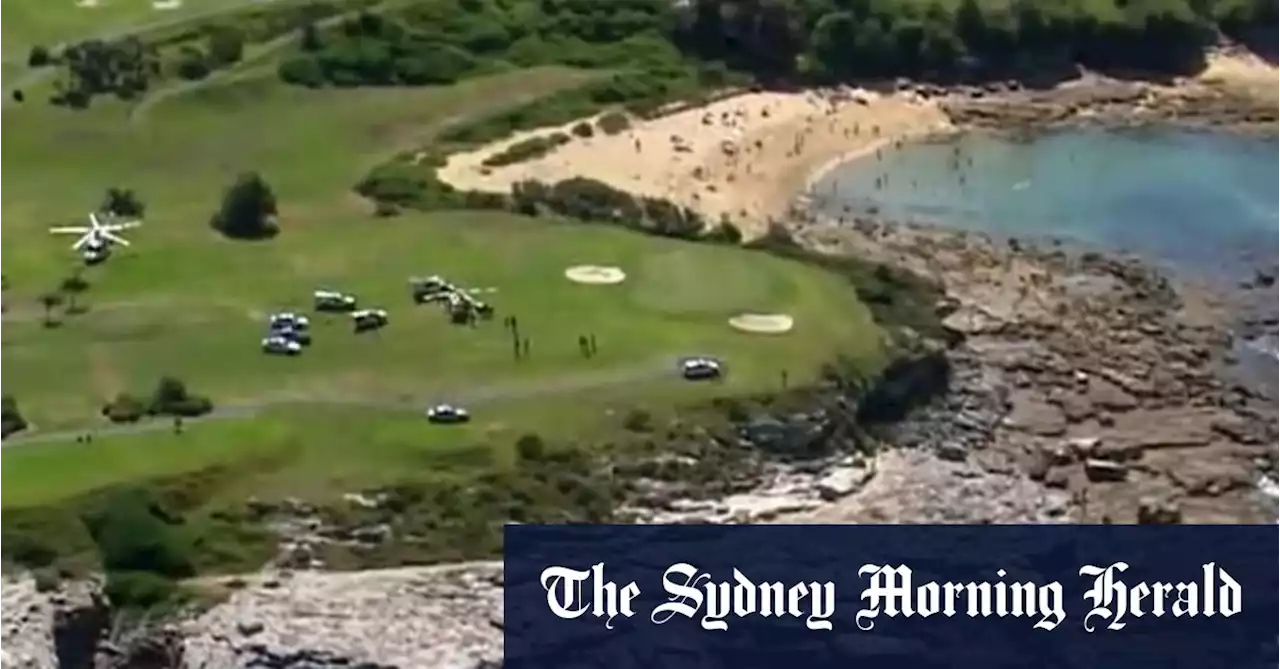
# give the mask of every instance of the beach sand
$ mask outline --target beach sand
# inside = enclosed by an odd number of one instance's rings
[[[438,173],[442,180],[460,189],[508,193],[513,183],[529,179],[552,182],[577,176],[593,178],[638,195],[662,197],[698,211],[713,225],[727,217],[749,237],[764,233],[770,220],[782,220],[793,198],[825,169],[862,154],[869,154],[905,140],[952,130],[940,106],[909,93],[880,94],[849,88],[825,91],[744,93],[703,106],[644,121],[636,121],[631,129],[610,137],[598,132],[593,138],[579,138],[538,159],[498,168],[484,168],[481,161],[521,140],[558,131],[565,132],[574,124],[523,133],[473,151],[453,155]]]
[[[1201,83],[1250,97],[1260,102],[1274,104],[1280,103],[1280,67],[1242,49],[1213,51],[1209,54],[1205,69],[1195,78]]]

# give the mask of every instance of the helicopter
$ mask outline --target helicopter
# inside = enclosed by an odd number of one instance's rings
[[[100,214],[108,220],[104,223],[99,217],[100,213],[92,212],[89,215],[89,226],[54,227],[49,230],[54,234],[75,234],[81,236],[71,246],[72,250],[79,252],[85,263],[91,265],[103,262],[110,256],[111,248],[114,244],[129,246],[130,242],[115,233],[120,231],[137,227],[141,225],[140,221],[115,222],[114,215]]]

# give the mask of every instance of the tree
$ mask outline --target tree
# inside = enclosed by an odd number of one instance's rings
[[[7,437],[12,434],[18,432],[27,428],[28,424],[20,412],[15,399],[10,395],[4,395],[0,400],[0,437]]]
[[[108,572],[144,572],[173,578],[189,576],[194,572],[188,553],[189,547],[182,538],[157,511],[161,506],[143,490],[129,489],[112,494],[105,502],[101,510],[85,517],[85,521],[102,557],[103,565]]]
[[[300,45],[302,50],[310,52],[319,51],[324,46],[317,28],[313,22],[308,22],[302,26],[301,31]]]
[[[59,288],[61,293],[65,294],[67,301],[67,312],[72,313],[77,311],[77,297],[89,288],[89,284],[78,271],[63,279]]]
[[[222,67],[239,61],[243,57],[244,41],[243,33],[237,28],[232,26],[219,26],[211,31],[208,38],[208,58],[213,68]]]
[[[239,239],[259,239],[273,237],[278,231],[275,219],[277,212],[277,204],[275,195],[267,183],[255,172],[249,172],[241,175],[232,186],[225,191],[220,207],[211,221],[211,225],[227,237]]]
[[[41,67],[50,64],[52,61],[50,50],[46,47],[42,45],[35,45],[30,50],[27,63],[31,67]]]
[[[534,462],[542,460],[545,456],[546,449],[545,444],[537,434],[529,433],[520,437],[516,443],[516,449],[519,460],[523,462]]]
[[[191,46],[183,46],[178,61],[177,72],[180,77],[190,80],[198,80],[207,76],[211,70],[208,57],[199,49]]]
[[[40,302],[45,309],[44,322],[45,327],[51,327],[55,324],[52,318],[52,311],[63,304],[64,298],[60,292],[56,291],[53,291],[42,294],[39,298]]]
[[[105,193],[101,210],[119,216],[134,218],[141,218],[145,212],[145,205],[133,190],[125,188],[109,187]]]
[[[179,379],[170,376],[166,376],[161,378],[152,394],[147,410],[149,415],[160,415],[194,417],[209,413],[213,407],[212,402],[206,397],[189,392],[184,383]]]
[[[24,92],[20,89],[14,89],[11,94],[12,99],[17,103],[21,103],[25,101],[25,96]]]

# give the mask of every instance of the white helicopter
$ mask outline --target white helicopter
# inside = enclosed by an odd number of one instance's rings
[[[110,215],[108,222],[104,223],[99,219],[99,214],[92,211],[89,215],[90,226],[57,227],[49,229],[52,234],[76,234],[81,236],[70,248],[80,253],[86,264],[97,264],[109,258],[112,244],[131,245],[116,232],[141,226],[141,221],[114,222],[114,216]]]

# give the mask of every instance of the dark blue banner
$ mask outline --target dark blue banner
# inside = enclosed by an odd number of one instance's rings
[[[509,669],[695,669],[927,669],[934,668],[1241,669],[1277,667],[1280,527],[1272,526],[534,526],[508,526],[505,535],[505,666]]]

